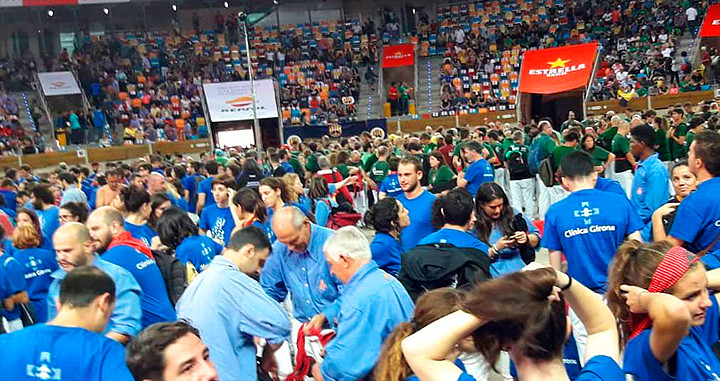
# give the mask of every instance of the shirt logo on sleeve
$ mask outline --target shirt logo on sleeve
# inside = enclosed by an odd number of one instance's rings
[[[62,380],[61,369],[51,367],[51,356],[49,352],[42,352],[40,356],[39,363],[41,365],[36,365],[26,364],[26,372],[28,377],[32,378],[36,378],[42,380]]]

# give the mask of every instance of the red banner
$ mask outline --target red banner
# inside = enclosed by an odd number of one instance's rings
[[[547,94],[558,93],[586,86],[591,76],[597,51],[597,42],[588,44],[576,45],[539,50],[528,51],[524,53],[518,91],[522,93]]]
[[[403,66],[413,65],[415,60],[414,44],[400,44],[398,45],[393,45],[384,47],[383,52],[383,57],[382,68],[387,68]]]
[[[716,4],[708,7],[706,15],[704,19],[703,24],[699,33],[699,37],[716,37],[720,36],[720,4]]]
[[[77,5],[79,0],[23,0],[23,6],[27,7],[46,6],[72,5]]]

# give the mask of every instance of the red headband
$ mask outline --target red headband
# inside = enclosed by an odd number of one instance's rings
[[[663,292],[677,283],[689,269],[691,264],[697,262],[699,258],[682,247],[678,246],[674,246],[667,252],[655,271],[647,291],[653,293]],[[650,327],[652,322],[647,314],[631,314],[631,325],[632,331],[630,339],[634,338],[646,329]]]

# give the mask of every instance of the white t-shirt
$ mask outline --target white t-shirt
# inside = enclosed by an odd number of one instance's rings
[[[691,22],[696,20],[698,14],[697,10],[693,7],[691,7],[686,10],[687,21]]]

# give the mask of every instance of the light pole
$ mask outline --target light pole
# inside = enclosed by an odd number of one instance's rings
[[[263,148],[260,125],[257,115],[256,96],[256,91],[254,83],[253,69],[252,67],[248,35],[247,20],[247,15],[243,12],[239,12],[238,17],[239,21],[242,26],[246,48],[246,57],[248,68],[248,72],[251,90],[251,94],[254,128],[254,133],[256,141],[256,149],[259,155]]]

